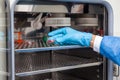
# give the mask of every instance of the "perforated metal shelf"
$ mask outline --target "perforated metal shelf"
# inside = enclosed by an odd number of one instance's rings
[[[17,54],[16,57],[16,76],[27,76],[32,75],[45,73],[59,71],[71,69],[86,67],[95,66],[100,65],[102,62],[95,59],[87,58],[85,58],[73,56],[62,54],[60,54],[56,53],[52,54],[45,52],[44,53],[26,54]]]
[[[51,44],[46,43],[46,42],[41,39],[33,39],[31,40],[27,40],[23,42],[18,44],[19,43],[15,43],[15,51],[18,53],[29,52],[33,52],[44,51],[55,50],[68,49],[81,48],[85,48],[78,45],[66,45],[62,46]]]
[[[54,73],[49,73],[36,75],[29,76],[21,77],[17,77],[17,80],[85,80],[80,78],[79,78],[72,75],[70,75],[58,72],[52,72]]]

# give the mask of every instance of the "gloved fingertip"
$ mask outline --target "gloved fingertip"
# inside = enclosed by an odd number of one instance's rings
[[[50,32],[49,31],[48,36],[51,36],[54,35]]]

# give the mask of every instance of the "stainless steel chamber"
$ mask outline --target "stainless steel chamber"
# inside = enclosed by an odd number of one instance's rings
[[[91,1],[92,2],[84,1],[69,1],[51,0],[53,1],[48,0],[42,1],[44,0],[21,0],[17,1],[15,0],[14,4],[10,4],[11,16],[11,25],[10,29],[11,33],[10,39],[11,43],[10,53],[11,53],[9,61],[10,62],[9,66],[10,76],[9,75],[10,80],[64,80],[111,80],[109,79],[112,74],[108,74],[107,63],[108,65],[107,59],[102,56],[98,53],[94,52],[91,48],[87,47],[82,47],[78,45],[60,45],[50,44],[46,42],[48,37],[47,34],[51,31],[55,30],[62,27],[68,26],[73,28],[77,30],[94,33],[94,34],[102,36],[104,35],[108,35],[108,30],[109,16],[107,8],[101,2]],[[110,68],[113,66],[109,67]]]
[[[48,36],[47,35],[49,32],[62,27],[66,27],[64,25],[72,26],[72,28],[82,31],[91,32],[95,34],[102,35],[104,35],[105,31],[104,30],[104,21],[105,23],[104,18],[107,16],[104,12],[105,8],[101,5],[88,4],[75,4],[77,5],[83,5],[83,7],[82,12],[74,12],[74,13],[67,11],[64,10],[67,9],[65,10],[69,9],[64,5],[61,4],[60,5],[64,6],[62,10],[57,12],[57,9],[52,11],[52,8],[56,8],[55,7],[60,4],[56,2],[56,5],[53,4],[51,9],[51,4],[47,2],[47,5],[35,5],[37,8],[34,9],[36,10],[32,12],[28,12],[26,11],[22,12],[18,9],[20,11],[15,10],[14,19],[15,23],[14,30],[15,40],[14,38],[15,48],[15,74],[17,79],[20,80],[28,80],[26,79],[35,80],[100,80],[106,77],[102,75],[106,72],[105,63],[106,65],[105,60],[102,56],[95,52],[90,48],[84,47],[82,47],[78,45],[62,45],[49,44],[47,41]],[[39,22],[41,22],[42,26],[40,29],[36,28],[38,26],[32,26],[32,21],[33,21],[41,15],[42,13],[41,19]],[[96,13],[95,11],[91,11],[91,7],[95,8],[96,5],[101,11],[101,13]],[[39,9],[40,7],[44,7],[44,6],[48,7],[46,8],[45,7],[43,12],[41,8],[38,12],[36,9]],[[66,23],[66,17],[68,19],[69,17],[70,21]],[[23,6],[17,5],[15,6],[18,8]],[[45,20],[42,24],[41,20],[45,18]],[[91,76],[85,74],[91,74]],[[92,68],[93,72],[91,70]],[[71,7],[73,6],[68,6]]]

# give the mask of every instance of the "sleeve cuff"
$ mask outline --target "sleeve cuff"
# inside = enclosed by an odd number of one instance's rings
[[[100,52],[100,45],[103,37],[99,36],[96,36],[94,42],[93,46],[93,50],[97,52]]]

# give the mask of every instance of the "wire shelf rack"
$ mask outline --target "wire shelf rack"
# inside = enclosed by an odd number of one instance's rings
[[[44,51],[55,50],[68,49],[80,48],[84,48],[78,45],[64,45],[62,46],[53,44],[49,44],[45,41],[41,39],[36,39],[38,38],[34,39],[26,40],[21,43],[15,43],[15,51],[18,53],[29,52],[33,52]]]
[[[51,72],[66,70],[71,69],[83,67],[86,67],[99,65],[103,62],[96,60],[98,59],[91,59],[79,57],[67,55],[63,54],[57,53],[41,52],[43,53],[25,54],[17,54],[16,57],[16,63],[15,61],[16,69],[16,75],[19,76],[25,76],[39,74]]]

